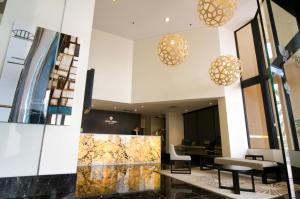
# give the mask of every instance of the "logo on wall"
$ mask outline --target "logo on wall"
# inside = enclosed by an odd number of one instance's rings
[[[113,117],[111,115],[108,120],[105,120],[105,124],[106,123],[110,125],[113,125],[118,123],[119,122],[115,121]]]

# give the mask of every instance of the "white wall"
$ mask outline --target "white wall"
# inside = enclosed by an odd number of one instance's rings
[[[241,90],[241,86],[239,81],[230,86],[225,87],[225,98],[219,100],[220,124],[222,144],[223,155],[231,157],[243,157],[247,153],[248,145],[246,128],[242,94]],[[233,31],[228,30],[224,28],[219,28],[220,51],[222,55],[230,54],[232,55],[236,55],[235,40]]]
[[[0,151],[0,177],[25,176],[36,175],[37,171],[41,146],[44,127],[43,125],[15,124],[0,123],[0,140],[1,144]],[[15,21],[21,23],[34,26],[40,26],[54,30],[59,31],[61,25],[64,7],[64,1],[58,0],[28,0],[24,1],[14,0],[8,0],[0,28],[0,71],[2,71],[3,63],[10,37],[12,27]]]
[[[166,113],[166,152],[169,153],[169,146],[170,144],[179,145],[181,144],[182,140],[184,137],[184,132],[183,117],[181,113],[169,112],[170,113]]]
[[[35,20],[35,12],[37,5],[37,0],[28,0],[24,1],[16,0],[9,0],[6,5],[5,12],[3,16],[2,21],[0,25],[0,37],[1,35],[0,44],[0,74],[1,74],[7,47],[8,45],[12,27],[15,20],[17,20],[29,23],[33,23]]]
[[[95,1],[93,0],[88,1],[82,0],[67,0],[62,28],[62,32],[79,37],[81,44],[79,66],[76,82],[72,119],[72,126],[46,126],[40,166],[40,175],[50,174],[75,173],[77,165],[77,153],[79,141],[82,112],[85,84],[90,45],[94,7]],[[0,151],[0,158],[1,162],[7,162],[0,165],[0,176],[17,176],[36,175],[41,144],[42,140],[43,126],[0,123],[0,139],[3,144]],[[23,2],[10,0],[7,8],[9,16],[4,15],[3,21],[6,29],[10,26],[15,19],[27,19],[26,23],[37,25],[54,30],[59,31],[61,26],[61,18],[63,15],[64,1],[56,0],[41,0],[37,2],[33,1],[31,5],[28,5],[29,1],[24,1],[24,7],[26,10],[21,9]],[[75,14],[80,13],[80,17]],[[21,12],[16,14],[14,11]],[[1,47],[6,46],[2,43]],[[25,15],[33,15],[30,17]]]
[[[92,26],[94,10],[95,0],[67,0],[64,18],[61,32],[79,37],[80,43],[81,44],[80,53],[79,67],[76,79],[73,110],[72,115],[72,122],[71,126],[62,127],[60,126],[46,126],[44,142],[42,153],[40,169],[39,175],[41,175],[71,173],[76,173],[77,165],[77,158],[81,123],[83,104],[87,67],[89,64],[89,53],[92,30]]]
[[[120,37],[98,30],[93,30],[92,38],[89,61],[89,68],[95,68],[95,74],[93,92],[93,99],[106,100],[111,101],[124,102],[131,103],[131,97],[132,77],[133,41],[131,40]]]
[[[0,123],[0,163],[0,177],[26,176],[37,175],[38,162],[40,153],[41,146],[42,134],[44,127],[43,125],[16,124],[4,123]]]
[[[89,62],[89,68],[95,68],[95,79],[93,93],[93,99],[130,103],[190,99],[219,97],[224,95],[224,89],[215,85],[210,79],[208,75],[208,71],[211,61],[219,55],[218,29],[198,28],[180,33],[189,41],[190,47],[190,53],[183,64],[172,68],[162,64],[157,55],[157,47],[160,37],[149,38],[135,41],[130,40],[98,30],[93,30]]]
[[[164,129],[165,127],[165,120],[162,118],[155,118],[157,117],[153,118],[152,116],[151,121],[151,133],[155,133],[156,131],[160,129]]]
[[[219,97],[224,95],[224,89],[215,85],[209,78],[208,72],[211,61],[218,56],[220,52],[218,38],[218,30],[210,28],[198,28],[180,33],[188,40],[190,47],[189,54],[183,64],[175,67],[169,67],[161,63],[157,54],[157,48],[160,37],[156,37],[152,38],[135,41],[134,45],[133,74],[132,102],[136,103],[143,102],[166,101],[170,100],[193,99],[202,98]]]
[[[226,157],[230,157],[231,155],[230,138],[229,134],[227,117],[226,102],[225,97],[221,98],[219,98],[218,101],[219,118],[220,124],[221,142],[222,148],[222,155]]]

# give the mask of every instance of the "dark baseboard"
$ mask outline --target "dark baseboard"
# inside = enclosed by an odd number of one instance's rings
[[[77,174],[63,174],[61,175],[54,175],[36,176],[20,177],[0,178],[0,198],[19,198],[51,196],[65,196],[71,193],[75,193],[76,185]]]

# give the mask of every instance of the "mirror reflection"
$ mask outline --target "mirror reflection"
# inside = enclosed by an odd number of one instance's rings
[[[40,124],[65,125],[70,125],[71,118],[76,76],[79,58],[80,45],[77,37],[72,36],[60,33],[40,27],[35,27],[26,25],[19,23],[15,23],[13,27],[4,65],[0,80],[0,89],[4,93],[0,97],[0,121],[17,123]]]

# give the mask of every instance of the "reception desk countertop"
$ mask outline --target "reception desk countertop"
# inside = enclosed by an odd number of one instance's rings
[[[161,141],[160,136],[153,136],[131,135],[119,135],[97,134],[85,134],[80,135],[80,141],[78,159],[78,166],[108,165],[133,164],[160,163],[161,159]]]

